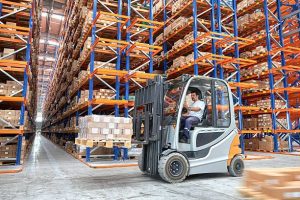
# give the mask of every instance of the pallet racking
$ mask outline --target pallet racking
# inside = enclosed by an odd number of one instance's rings
[[[0,30],[1,34],[0,38],[1,44],[1,50],[9,50],[9,53],[3,53],[0,58],[1,83],[2,85],[7,81],[11,81],[15,85],[8,88],[8,92],[3,93],[0,99],[2,113],[0,118],[1,122],[0,136],[1,142],[0,146],[2,150],[7,149],[12,152],[7,156],[2,157],[0,162],[4,164],[13,162],[17,165],[22,164],[27,145],[28,140],[32,141],[33,131],[33,124],[34,110],[32,110],[32,106],[34,106],[34,92],[28,93],[29,86],[33,91],[36,84],[35,83],[37,54],[36,51],[38,42],[33,37],[34,34],[38,39],[38,32],[32,32],[36,29],[36,25],[39,24],[38,11],[35,10],[35,7],[38,2],[24,1],[0,1]],[[14,146],[10,144],[16,144],[15,154],[10,148]],[[10,113],[20,113],[19,117]],[[16,122],[17,118],[20,122]]]
[[[274,151],[278,150],[278,135],[283,139],[289,138],[289,150],[292,151],[291,141],[298,141],[296,135],[299,129],[299,119],[295,114],[299,113],[298,85],[299,77],[299,56],[295,54],[300,50],[296,46],[299,42],[299,29],[295,28],[297,20],[288,18],[295,15],[299,20],[299,2],[290,3],[262,0],[254,1],[242,9],[238,8],[242,1],[211,0],[167,1],[146,1],[142,3],[134,1],[101,1],[91,0],[82,2],[76,1],[68,1],[65,13],[65,25],[62,31],[62,36],[56,66],[51,85],[44,109],[47,117],[44,127],[44,132],[64,138],[72,139],[76,137],[79,116],[103,113],[129,117],[134,102],[130,101],[130,93],[137,88],[142,87],[146,80],[154,77],[154,73],[161,70],[170,79],[175,78],[184,73],[216,77],[227,80],[234,93],[235,105],[238,127],[240,134],[241,146],[244,150],[244,139],[258,135],[272,135],[274,142]],[[244,129],[243,118],[267,113],[272,114],[272,128],[259,130],[255,129]],[[255,49],[259,45],[267,46],[267,50],[263,53],[247,58],[241,58],[241,53]],[[254,70],[254,66],[266,62],[269,69],[259,74],[243,75],[241,71],[246,70]],[[239,19],[248,14],[257,13],[259,9],[264,9],[263,13],[246,25],[239,25]],[[270,96],[271,105],[269,109],[262,109],[253,103],[266,96]],[[270,90],[260,90],[257,83],[251,83],[247,80],[262,80],[268,78]],[[101,98],[95,96],[95,90],[102,88],[114,91],[109,97]],[[180,56],[189,56],[189,60],[176,67],[171,68]],[[71,77],[80,75],[81,70],[88,70],[73,87]],[[279,128],[275,127],[280,123],[278,119],[286,116],[288,127]],[[284,99],[285,106],[279,108],[275,107],[275,99]],[[256,33],[264,29],[266,33],[250,39],[249,35]],[[86,147],[86,161],[89,162],[91,149]],[[84,90],[88,90],[88,98],[81,101]],[[283,81],[283,87],[275,87],[279,81]],[[190,37],[179,45],[178,41],[186,39],[186,34]],[[172,32],[169,27],[175,22],[181,22],[174,25]],[[292,130],[292,124],[298,128]],[[113,66],[108,69],[103,66]],[[247,91],[257,88],[250,93]],[[276,62],[280,60],[280,67]],[[283,22],[289,25],[283,26]]]
[[[238,126],[241,131],[243,127],[242,122],[243,118],[242,111],[247,110],[256,110],[256,107],[244,106],[242,102],[242,90],[258,86],[256,84],[246,83],[241,83],[240,69],[256,63],[256,61],[249,59],[242,59],[239,55],[239,50],[248,46],[253,45],[254,41],[250,39],[239,37],[238,33],[236,1],[229,2],[225,1],[189,1],[182,3],[181,7],[170,15],[170,2],[163,1],[164,5],[161,10],[157,12],[157,17],[162,17],[162,12],[165,23],[164,29],[169,25],[171,20],[175,20],[183,16],[190,17],[186,23],[170,34],[164,35],[164,54],[159,62],[163,61],[163,68],[167,69],[169,64],[177,58],[181,56],[187,56],[191,51],[195,57],[188,62],[181,65],[177,69],[167,72],[168,78],[174,78],[184,73],[216,77],[227,80],[234,92],[235,108],[237,115]],[[179,48],[173,49],[174,44],[179,40],[185,38],[185,35],[191,32],[193,33],[193,37]],[[243,138],[241,135],[241,142],[243,145]],[[232,26],[229,25],[232,21]]]
[[[66,16],[65,29],[69,29],[68,20],[76,19],[69,15],[82,6],[87,6],[82,10],[86,10],[84,15],[80,16],[79,23],[83,31],[76,36],[79,42],[75,46],[71,60],[74,64],[78,58],[76,65],[80,69],[74,73],[75,77],[82,70],[88,70],[76,87],[71,90],[67,86],[63,88],[63,91],[49,96],[44,111],[49,110],[53,112],[49,114],[48,123],[44,126],[48,128],[55,125],[61,124],[60,133],[76,133],[76,130],[68,128],[70,120],[73,115],[78,127],[78,118],[80,116],[104,113],[124,116],[129,118],[130,107],[133,107],[133,102],[129,100],[129,94],[146,83],[147,79],[151,79],[155,75],[139,71],[144,66],[149,65],[149,72],[152,71],[153,56],[157,54],[163,48],[152,45],[153,31],[163,24],[151,20],[151,7],[146,9],[142,4],[133,4],[129,1],[123,2],[120,0],[118,2],[96,1],[88,1],[87,4],[80,4],[77,0],[72,7],[69,0],[68,7],[71,11],[66,10]],[[61,65],[62,61],[65,57],[63,44],[58,55],[57,67],[52,84],[52,88],[65,80],[65,76],[59,77],[63,73]],[[63,101],[54,109],[54,102],[63,96],[70,100],[76,96],[77,101],[73,108],[66,110],[67,101]],[[100,98],[94,95],[95,91],[101,89],[108,89],[114,92],[109,96]],[[79,102],[82,89],[88,89],[88,98],[83,101]],[[91,149],[90,147],[86,147],[86,161],[89,162]],[[104,66],[114,66],[108,69]],[[64,31],[65,35],[70,32]],[[64,44],[69,41],[63,41]],[[55,132],[57,129],[49,132]],[[68,37],[64,36],[63,40]],[[70,84],[72,80],[67,83]]]
[[[298,40],[299,36],[298,32],[290,29],[292,23],[296,26],[299,19],[298,11],[294,10],[299,7],[299,2],[287,1],[288,2],[278,1],[257,1],[253,2],[245,8],[239,11],[239,16],[244,16],[250,14],[259,9],[263,10],[263,14],[260,19],[255,22],[251,28],[247,28],[240,32],[243,35],[250,34],[264,30],[264,34],[256,38],[255,44],[241,51],[247,51],[252,50],[259,45],[266,46],[266,52],[252,57],[251,59],[257,60],[257,64],[266,63],[268,69],[262,73],[243,77],[242,82],[253,79],[262,80],[268,80],[269,84],[269,89],[263,90],[258,90],[254,92],[244,94],[243,98],[247,101],[254,102],[266,97],[270,96],[270,106],[266,109],[261,109],[254,111],[247,111],[242,114],[252,117],[263,114],[271,114],[272,118],[272,123],[270,129],[256,130],[242,130],[243,136],[248,137],[259,134],[272,135],[274,144],[273,152],[279,151],[279,138],[283,140],[288,140],[288,151],[293,151],[292,141],[299,143],[297,139],[291,136],[299,134],[299,128],[292,126],[294,120],[298,120],[297,113],[299,113],[299,109],[296,103],[299,100],[297,96],[300,90],[296,85],[298,80],[294,80],[294,85],[290,79],[300,71],[297,65],[298,54],[300,49],[293,45],[294,39]],[[277,107],[274,103],[279,100],[283,100],[283,105]],[[292,95],[293,102],[290,100],[289,95]],[[259,26],[259,24],[264,24],[264,26]],[[292,65],[293,61],[296,65]]]

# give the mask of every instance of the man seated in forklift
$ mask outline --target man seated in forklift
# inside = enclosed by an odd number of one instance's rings
[[[189,105],[187,101],[185,101],[184,106],[183,106],[186,111],[182,116],[181,121],[181,125],[184,126],[183,135],[183,136],[180,140],[181,143],[189,143],[190,136],[189,132],[192,126],[201,122],[203,115],[204,110],[205,108],[205,102],[199,99],[200,96],[202,100],[202,96],[200,91],[195,89],[193,90],[191,90],[190,94],[191,96],[192,104]]]

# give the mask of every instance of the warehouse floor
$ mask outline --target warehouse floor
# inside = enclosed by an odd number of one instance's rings
[[[22,172],[17,174],[8,174],[0,175],[0,199],[81,199],[182,199],[242,199],[238,192],[237,188],[242,184],[242,179],[220,174],[198,175],[190,177],[183,183],[173,185],[163,182],[159,179],[155,179],[141,174],[137,167],[106,169],[93,169],[88,167],[81,162],[77,160],[42,136],[37,136],[31,152]],[[275,159],[261,160],[252,160],[246,161],[246,167],[271,167],[300,166],[300,160],[298,156],[276,155],[272,154]]]

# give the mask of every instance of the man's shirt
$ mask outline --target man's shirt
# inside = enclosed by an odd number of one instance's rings
[[[192,103],[190,107],[193,108],[200,108],[200,111],[191,111],[189,112],[189,116],[194,116],[199,118],[200,121],[202,119],[205,106],[205,103],[203,101],[199,100],[197,101],[196,101],[193,103]]]

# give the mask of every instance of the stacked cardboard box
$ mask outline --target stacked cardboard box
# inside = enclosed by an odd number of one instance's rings
[[[254,92],[264,90],[268,90],[269,88],[269,81],[252,80],[251,80],[247,81],[244,81],[244,83],[256,84],[257,86],[258,87],[254,87],[250,89],[244,89],[244,92]]]
[[[154,44],[155,45],[160,45],[163,41],[163,37],[167,37],[173,33],[177,30],[184,26],[188,23],[189,19],[184,17],[180,17],[175,20],[169,25],[165,28],[163,33],[162,33],[155,39]]]
[[[81,103],[88,101],[89,94],[89,90],[81,90],[80,97],[78,102]]]
[[[250,150],[255,151],[259,149],[259,138],[253,137],[255,138],[246,139],[244,140],[245,144],[245,148],[246,150]]]
[[[257,106],[261,108],[265,108],[267,109],[271,108],[271,100],[269,99],[263,99],[265,100],[261,100],[257,101]],[[275,107],[276,109],[283,108],[285,104],[286,103],[282,100],[277,100],[276,98],[275,103]]]
[[[133,135],[132,125],[132,121],[130,118],[118,117],[102,115],[92,115],[88,116],[82,117],[79,120],[79,131],[78,138],[83,138],[93,140],[114,140],[131,141],[132,133]]]
[[[246,14],[238,18],[239,30],[242,31],[247,28],[249,27],[247,26],[254,22],[257,21],[258,21],[264,18],[264,14],[263,14],[262,10],[258,10],[260,9],[257,10],[253,13],[250,14]]]
[[[14,81],[8,81],[5,83],[0,83],[0,96],[14,96],[18,97],[22,96],[22,92],[17,92],[21,90],[22,90],[23,86]],[[19,82],[23,84],[23,81],[21,81]]]
[[[186,42],[190,42],[194,40],[194,32],[193,31],[189,33],[190,34],[185,35],[184,40]],[[197,38],[198,37],[202,35],[206,33],[204,32],[199,32],[198,30],[197,34]],[[203,42],[208,39],[204,38],[198,41],[199,42]]]
[[[173,60],[173,65],[166,71],[168,72],[172,71],[179,67],[183,66],[187,64],[190,64],[194,62],[194,53],[192,53],[186,56],[181,56]],[[210,53],[206,52],[201,52],[201,56],[204,56]],[[205,62],[204,60],[203,62]]]
[[[69,127],[72,128],[76,128],[76,117],[74,116],[75,117],[71,117],[70,122],[70,123]]]
[[[186,1],[182,0],[178,0],[174,2],[172,6],[172,14],[175,14],[183,5]]]
[[[279,150],[284,151],[285,151],[289,150],[289,146],[288,141],[287,141],[280,139],[279,140]]]
[[[272,152],[274,148],[273,136],[266,136],[260,140],[259,143],[259,150],[270,152]]]
[[[20,110],[0,110],[0,117],[7,122],[14,126],[19,126],[20,124],[19,125],[20,115]],[[6,123],[2,121],[0,121],[0,127],[3,128],[8,127],[12,127]],[[25,122],[27,119],[27,111],[25,111]]]
[[[186,55],[186,60],[184,61],[188,64],[192,63],[193,61],[194,63],[194,52],[192,53],[187,56]]]
[[[272,152],[274,148],[273,136],[266,136],[262,138],[260,138],[254,137],[249,139],[245,139],[245,149],[248,150],[256,151],[258,150]]]
[[[7,144],[9,145],[1,146],[0,147],[0,158],[12,158],[16,157],[16,155],[17,145],[15,144]]]
[[[113,90],[109,89],[100,89],[98,90],[93,90],[93,98],[100,99],[110,99],[114,96],[115,92]],[[88,101],[89,93],[89,91],[87,90],[81,90],[81,95],[79,101],[79,103],[82,103]]]
[[[243,121],[243,128],[246,129],[257,129],[258,125],[258,119],[256,118],[244,118]]]
[[[260,114],[262,115],[258,115],[258,129],[272,129],[272,119],[271,114]]]
[[[101,89],[97,90],[94,90],[94,97],[97,99],[108,99],[112,98],[115,94],[115,92],[113,90],[109,89]]]
[[[172,48],[172,49],[175,48],[173,49],[179,48],[185,44],[185,41],[183,39],[179,39],[179,40],[175,42]]]
[[[266,47],[262,46],[257,46],[252,52],[252,56],[255,56],[266,53],[267,51]]]
[[[71,153],[75,152],[76,147],[74,143],[75,142],[69,141],[68,140],[65,144],[65,148],[68,153]]]
[[[68,91],[69,95],[70,95],[77,91],[80,83],[85,79],[89,77],[88,76],[89,72],[85,70],[83,70],[79,72],[78,77],[77,79],[77,77],[73,77],[73,80],[71,85],[70,86]]]
[[[258,46],[253,50],[251,51],[247,51],[240,54],[240,57],[243,58],[249,58],[262,54],[266,53],[267,51],[266,47],[262,46]]]
[[[240,11],[248,7],[253,5],[254,4],[258,2],[254,0],[244,0],[240,2],[237,4],[237,8],[239,12]]]
[[[260,63],[250,68],[253,70],[246,69],[242,69],[241,71],[241,75],[242,77],[254,75],[260,76],[263,72],[267,72],[268,70],[268,66],[267,62],[263,62],[265,63]],[[280,66],[280,63],[275,61],[274,60],[274,65],[279,66]],[[282,84],[280,84],[276,86],[277,88],[282,87]]]
[[[268,109],[271,108],[271,103],[270,99],[263,99],[265,100],[261,100],[257,101],[257,107],[264,108]]]
[[[175,51],[182,46],[193,41],[194,39],[194,37],[193,32],[188,33],[190,34],[184,35],[186,36],[182,39],[178,39],[180,40],[176,41],[172,47],[173,48],[166,53],[169,54],[173,52],[174,51]],[[198,31],[197,35],[198,37],[202,35],[203,33],[204,35],[204,32],[200,32]],[[205,40],[205,39],[204,37],[204,39],[197,41],[200,42]],[[163,55],[163,52],[162,53]]]
[[[184,65],[186,61],[186,57],[182,56],[179,57],[175,59],[174,59],[173,63],[172,68],[176,68]]]
[[[14,158],[16,157],[17,145],[17,139],[10,141],[12,142],[6,143],[12,139],[12,137],[0,137],[0,158]],[[23,159],[24,156],[27,148],[27,144],[28,144],[25,139],[25,137],[23,137],[22,140],[22,147],[21,158]],[[2,144],[6,144],[7,145],[2,145]]]
[[[163,0],[160,0],[156,1],[156,2],[153,7],[153,11],[154,15],[163,9],[163,4],[164,6]]]
[[[268,168],[248,169],[245,174],[243,187],[239,191],[248,199],[274,199],[281,200],[286,199],[293,200],[300,199],[300,176],[299,178],[300,169],[299,167],[289,168],[279,168]]]
[[[16,60],[16,54],[11,55],[10,54],[14,53],[16,51],[14,49],[4,48],[3,50],[3,54],[2,52],[1,57],[8,56],[7,57],[4,58],[7,60]],[[9,56],[7,55],[10,55],[11,56]]]

